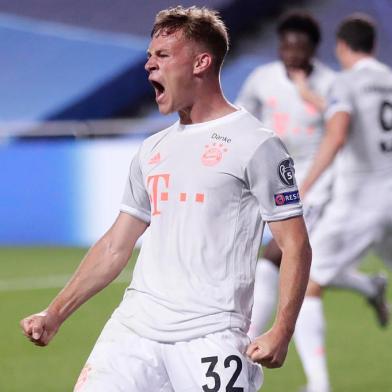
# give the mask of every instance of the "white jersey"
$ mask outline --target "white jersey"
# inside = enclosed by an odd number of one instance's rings
[[[350,113],[351,119],[348,139],[343,147],[338,153],[336,166],[337,174],[341,177],[352,175],[384,174],[386,170],[391,176],[392,164],[392,72],[390,68],[370,57],[357,62],[350,70],[342,71],[337,78],[331,91],[329,108],[326,113],[329,117],[340,111]]]
[[[114,317],[140,335],[153,340],[168,342],[191,339],[228,328],[238,328],[247,332],[253,301],[253,288],[257,254],[265,221],[281,220],[303,214],[293,173],[292,161],[282,143],[272,132],[262,128],[261,123],[245,110],[241,109],[219,119],[199,124],[183,125],[178,122],[167,129],[146,139],[131,164],[121,210],[150,223],[143,242],[131,283]]]
[[[282,140],[286,146],[295,163],[297,180],[299,185],[304,178],[316,154],[325,130],[324,114],[311,104],[304,101],[299,94],[295,85],[288,77],[283,62],[277,61],[272,63],[258,67],[250,74],[239,94],[236,103],[249,111],[261,121],[266,128],[273,129]],[[309,86],[318,95],[326,98],[335,76],[335,72],[318,61],[314,61],[312,73],[308,77]],[[323,204],[329,197],[328,189],[330,185],[331,175],[327,172],[309,193],[306,200],[308,204]]]
[[[392,73],[390,69],[373,58],[367,58],[358,62],[354,67],[339,74],[331,91],[330,103],[327,113],[327,117],[339,112],[350,113],[350,126],[348,138],[335,159],[334,173],[335,177],[332,198],[312,236],[313,256],[311,271],[311,278],[322,286],[330,284],[334,278],[360,260],[370,248],[374,248],[386,261],[391,260],[392,250],[392,211],[390,207],[390,196],[392,192]]]

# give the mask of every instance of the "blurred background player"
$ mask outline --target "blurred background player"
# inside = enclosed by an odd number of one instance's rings
[[[256,68],[247,79],[236,102],[245,107],[268,127],[274,129],[286,145],[295,162],[296,176],[299,185],[304,178],[315,156],[325,130],[325,122],[324,111],[326,107],[326,98],[335,76],[331,69],[314,58],[321,36],[319,25],[313,16],[304,11],[293,11],[283,16],[277,26],[277,31],[279,38],[279,52],[280,60]],[[254,303],[249,336],[253,339],[266,329],[276,306],[278,281],[278,270],[282,254],[273,239],[267,245],[263,253],[263,257],[257,265]],[[353,270],[345,273],[334,285],[344,288],[356,290],[370,300],[376,311],[379,321],[383,326],[387,321],[384,297],[385,293],[386,279],[380,276],[371,277]],[[332,176],[332,169],[322,175],[307,196],[304,210],[307,227],[310,234],[317,223],[330,197]]]
[[[310,190],[324,171],[334,163],[334,183],[332,198],[312,236],[313,258],[310,281],[305,300],[298,319],[295,336],[296,347],[301,357],[308,380],[307,392],[330,392],[329,381],[325,361],[324,338],[325,330],[321,296],[323,289],[338,279],[373,246],[385,260],[390,263],[392,252],[392,211],[390,207],[392,190],[392,73],[391,69],[374,58],[374,51],[376,39],[375,23],[366,16],[357,14],[344,19],[337,32],[336,55],[343,69],[333,84],[326,115],[328,119],[326,132],[314,162],[302,185],[302,193],[306,200]]]
[[[308,13],[300,11],[294,11],[283,16],[277,26],[277,31],[279,38],[279,60],[256,68],[245,81],[237,99],[237,104],[244,107],[263,122],[265,126],[274,130],[284,142],[295,162],[296,181],[300,184],[309,167],[321,140],[324,130],[324,111],[326,103],[325,98],[334,78],[334,71],[314,58],[321,36],[318,22]],[[279,270],[281,252],[275,241],[271,239],[263,253],[264,258],[257,264],[256,275],[255,295],[250,329],[248,334],[253,339],[265,330],[276,307]],[[307,227],[309,232],[329,197],[331,175],[327,173],[318,183],[316,188],[308,198],[307,207],[304,211]]]

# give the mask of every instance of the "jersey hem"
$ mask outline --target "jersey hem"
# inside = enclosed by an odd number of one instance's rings
[[[136,209],[131,207],[124,204],[121,204],[120,207],[120,211],[127,213],[149,224],[151,219],[150,220],[150,215],[140,211]]]
[[[303,216],[303,211],[302,206],[300,209],[293,211],[290,213],[285,213],[283,216],[282,214],[271,216],[267,216],[263,215],[262,217],[263,221],[267,222],[274,221],[279,221],[291,218],[292,217],[299,216]]]
[[[169,330],[157,330],[147,323],[141,322],[134,318],[130,319],[126,319],[121,313],[121,309],[118,307],[111,317],[140,336],[147,339],[163,343],[174,343],[183,341],[187,341],[200,338],[210,334],[230,329],[238,329],[246,333],[247,322],[238,314],[228,315],[221,314],[218,318],[206,316],[203,325],[198,324],[190,326],[191,323],[187,323],[183,327],[183,329]]]
[[[352,113],[352,109],[349,105],[345,104],[338,104],[326,110],[324,117],[328,120],[335,114],[338,112],[344,112],[350,114]]]

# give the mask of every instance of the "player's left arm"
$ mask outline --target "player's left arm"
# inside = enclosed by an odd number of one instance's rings
[[[295,328],[295,324],[301,307],[308,282],[311,262],[311,250],[305,225],[302,216],[299,216],[279,221],[269,222],[269,226],[274,238],[282,252],[282,258],[280,270],[280,278],[279,301],[276,317],[271,329],[264,334],[255,339],[249,346],[247,351],[248,357],[266,367],[272,368],[281,367],[287,354],[288,346]]]
[[[351,116],[349,112],[339,111],[332,115],[332,117],[327,121],[326,128],[326,132],[315,156],[316,156],[305,178],[302,183],[300,191],[302,198],[303,198],[316,181],[333,162],[338,152],[343,146],[347,139],[349,131]]]
[[[310,87],[307,76],[303,70],[295,70],[295,71],[288,72],[293,82],[296,87],[299,94],[303,100],[309,103],[314,106],[317,110],[322,112],[326,109],[327,103],[325,98],[320,95]]]

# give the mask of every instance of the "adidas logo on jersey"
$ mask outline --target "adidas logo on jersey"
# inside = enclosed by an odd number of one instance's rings
[[[160,153],[158,153],[152,157],[149,161],[148,164],[156,164],[160,162],[161,158]]]

